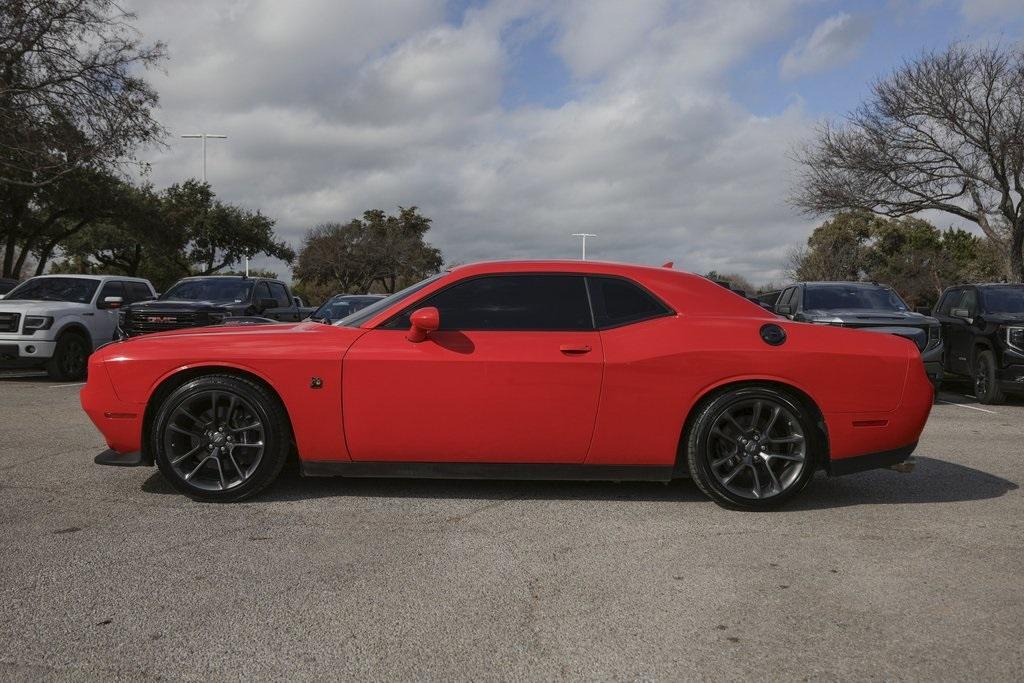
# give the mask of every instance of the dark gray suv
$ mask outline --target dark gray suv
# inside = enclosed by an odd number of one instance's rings
[[[943,347],[940,324],[937,319],[911,310],[892,288],[875,283],[855,282],[805,282],[783,289],[775,304],[774,312],[796,321],[863,329],[902,336],[913,342],[921,353],[929,379],[938,388],[943,374]]]

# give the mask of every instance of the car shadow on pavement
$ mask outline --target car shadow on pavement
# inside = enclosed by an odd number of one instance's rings
[[[263,503],[336,497],[443,498],[483,500],[568,500],[666,502],[695,502],[708,500],[689,479],[677,479],[667,484],[655,482],[551,481],[315,477],[300,477],[296,467],[288,467],[269,489],[247,503]],[[863,505],[959,502],[995,498],[1019,488],[1016,483],[976,469],[928,457],[918,457],[916,470],[910,474],[879,470],[834,478],[819,473],[806,490],[785,506],[783,510],[808,510]],[[178,494],[155,470],[141,487],[147,493]]]

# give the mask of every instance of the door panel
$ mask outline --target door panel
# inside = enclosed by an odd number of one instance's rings
[[[420,343],[409,342],[403,330],[375,329],[364,334],[346,354],[343,366],[343,417],[347,443],[353,460],[399,460],[435,462],[582,463],[586,458],[594,428],[603,370],[603,355],[599,333],[592,331],[541,332],[467,331],[438,331]]]

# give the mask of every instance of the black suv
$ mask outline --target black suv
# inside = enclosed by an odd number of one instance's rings
[[[262,318],[264,322],[275,321],[301,321],[314,310],[310,307],[302,307],[283,282],[265,278],[237,276],[198,276],[181,279],[156,300],[136,303],[123,308],[119,325],[122,335],[129,336],[183,328],[220,324],[229,319]]]
[[[911,310],[896,292],[889,287],[875,283],[857,282],[808,282],[794,285],[782,290],[775,304],[774,312],[796,321],[864,329],[870,331],[894,334],[911,340],[919,349],[929,378],[936,387],[940,384],[943,372],[942,367],[943,344],[939,320]]]
[[[1007,393],[1024,393],[1024,284],[978,284],[956,286],[945,290],[934,312],[941,323],[946,350],[945,369],[948,373],[973,378],[975,397],[983,404],[1001,403]]]

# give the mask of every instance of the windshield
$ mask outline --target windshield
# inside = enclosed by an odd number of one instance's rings
[[[36,300],[70,302],[86,304],[90,302],[99,285],[99,280],[80,278],[47,277],[30,279],[14,289],[5,297],[5,301],[16,300]]]
[[[990,287],[981,289],[985,311],[991,313],[1004,313],[1011,314],[1024,313],[1024,287],[1006,286],[1008,287]]]
[[[381,311],[406,298],[425,287],[429,284],[447,275],[447,273],[439,273],[380,300],[332,324],[340,326],[353,327],[358,327]]]
[[[907,311],[907,306],[893,290],[879,286],[875,287],[859,285],[816,285],[806,287],[804,302],[804,310],[836,310],[849,309]]]
[[[210,278],[212,279],[182,280],[160,296],[160,300],[181,300],[241,303],[249,300],[253,284],[250,280]]]
[[[321,319],[338,320],[358,311],[379,300],[381,297],[359,296],[341,296],[329,300],[320,306],[310,317],[316,319]]]

